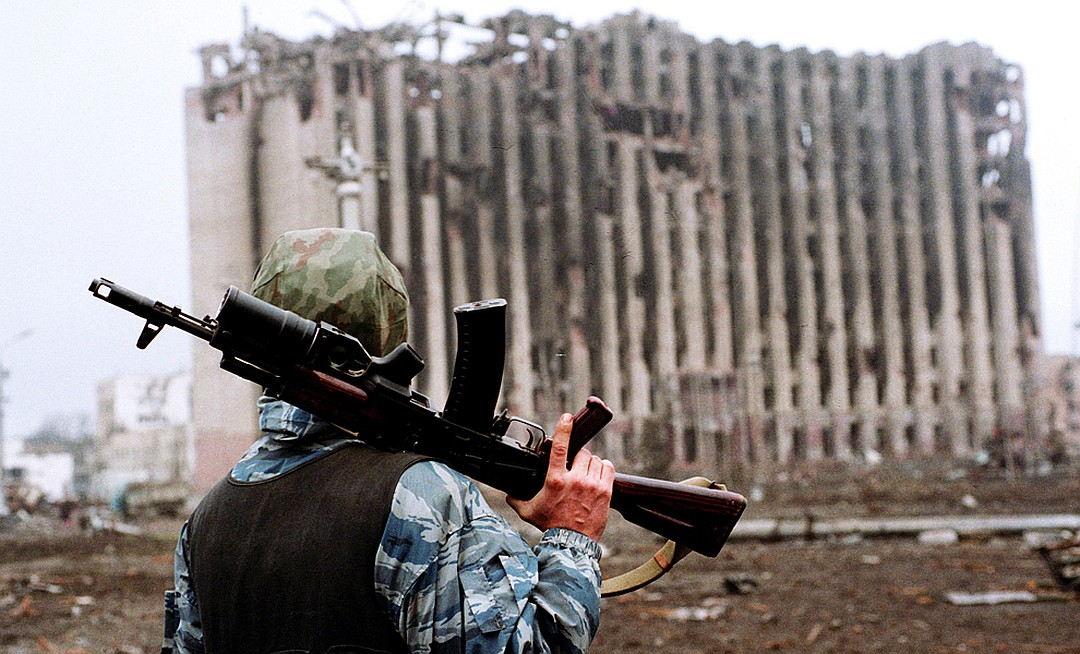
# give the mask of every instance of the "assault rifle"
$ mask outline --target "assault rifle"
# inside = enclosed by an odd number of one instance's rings
[[[89,290],[97,297],[146,320],[136,346],[145,349],[165,326],[173,326],[204,340],[222,353],[221,368],[264,387],[266,393],[313,413],[377,447],[420,453],[442,461],[465,475],[521,499],[529,499],[544,486],[549,441],[538,424],[495,411],[501,387],[505,354],[505,300],[478,301],[454,309],[458,333],[457,350],[449,393],[443,411],[437,411],[429,399],[411,388],[412,379],[425,367],[422,358],[405,342],[383,357],[373,357],[356,338],[327,323],[317,323],[262,301],[232,286],[226,291],[216,317],[199,319],[101,278],[93,280]],[[611,505],[629,521],[669,539],[669,546],[654,557],[657,577],[691,550],[713,558],[718,554],[745,508],[745,498],[701,477],[681,483],[616,473]],[[574,418],[569,459],[612,418],[611,410],[593,396]],[[526,425],[527,439],[507,435],[512,423]],[[609,596],[637,588],[646,582],[605,591]]]

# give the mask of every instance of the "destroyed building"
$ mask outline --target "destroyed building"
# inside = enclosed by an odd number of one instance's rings
[[[511,413],[543,421],[580,407],[589,393],[602,397],[617,415],[597,446],[626,469],[668,460],[672,467],[732,474],[827,458],[966,456],[1008,433],[1038,439],[1042,429],[1031,382],[1042,353],[1022,70],[980,44],[934,44],[902,57],[697,41],[672,23],[633,12],[584,28],[514,11],[486,22],[487,37],[463,57],[417,55],[420,44],[446,45],[453,22],[339,32],[299,43],[248,28],[241,44],[204,47],[204,82],[186,93],[192,276],[196,314],[213,314],[228,284],[246,288],[258,259],[277,235],[289,229],[336,225],[372,230],[406,277],[412,300],[411,341],[427,361],[418,386],[441,407],[450,381],[455,338],[452,306],[499,296],[508,300],[505,402]],[[254,438],[256,387],[220,371],[212,348],[195,352],[194,393],[199,488],[207,488]]]

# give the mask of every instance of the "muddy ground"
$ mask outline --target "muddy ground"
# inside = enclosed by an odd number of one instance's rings
[[[948,544],[919,544],[915,538],[760,541],[732,540],[715,560],[692,554],[667,576],[644,590],[604,601],[601,627],[592,651],[599,652],[942,652],[1080,652],[1080,598],[1057,589],[1044,561],[1030,548],[1030,536],[984,534]],[[162,594],[171,585],[171,553],[178,520],[143,523],[141,536],[112,533],[85,534],[54,519],[37,518],[0,530],[0,652],[16,654],[97,652],[129,654],[159,652]],[[846,516],[1080,514],[1080,480],[1075,476],[1050,476],[1031,481],[1011,481],[999,475],[971,475],[934,480],[881,474],[846,475],[801,477],[799,482],[762,487],[762,498],[748,509],[745,519],[797,515]],[[615,518],[605,536],[605,571],[620,571],[638,563],[661,544],[647,534]],[[947,592],[978,592],[1032,590],[1045,601],[966,606],[949,603]]]

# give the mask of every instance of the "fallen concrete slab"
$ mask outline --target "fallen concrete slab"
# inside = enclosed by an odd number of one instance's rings
[[[1002,535],[1016,535],[1031,531],[1080,530],[1080,514],[1038,514],[1013,516],[929,516],[913,517],[828,519],[811,516],[792,518],[743,519],[738,522],[729,539],[811,539],[850,535],[869,537],[916,536],[924,532],[953,531],[960,537],[983,534]]]

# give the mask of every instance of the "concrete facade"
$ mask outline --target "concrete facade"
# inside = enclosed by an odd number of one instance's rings
[[[187,93],[194,312],[211,314],[229,283],[245,287],[262,252],[281,231],[319,225],[357,226],[372,231],[405,274],[413,301],[411,341],[428,361],[418,385],[439,405],[446,397],[454,346],[453,305],[496,296],[508,299],[505,403],[512,413],[543,421],[580,406],[589,392],[603,397],[618,415],[596,445],[625,468],[647,468],[653,458],[680,469],[759,474],[826,457],[971,455],[999,429],[1045,439],[1045,414],[1030,387],[1042,355],[1022,72],[983,46],[936,44],[901,58],[697,41],[670,23],[634,13],[582,29],[517,12],[487,22],[491,39],[454,63],[403,54],[421,31],[401,25],[298,43],[253,30],[238,48],[204,47],[205,82]],[[213,349],[196,349],[194,404],[199,487],[223,473],[255,434],[254,387],[219,370]]]

